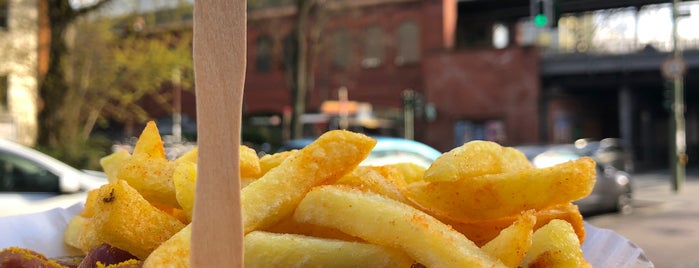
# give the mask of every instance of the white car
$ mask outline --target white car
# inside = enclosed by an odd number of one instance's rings
[[[99,187],[107,182],[106,176],[103,172],[95,171],[85,171],[74,168],[52,157],[33,149],[8,140],[0,139],[0,216],[39,212],[59,207],[65,208],[84,201],[88,191]]]
[[[372,150],[370,154],[360,165],[382,165],[393,164],[403,162],[411,162],[426,168],[430,166],[432,162],[442,155],[442,153],[427,145],[417,141],[402,138],[381,136],[373,136],[377,141],[376,145]],[[300,149],[313,142],[316,138],[304,138],[302,139],[296,139],[285,142],[278,151],[285,151],[295,149]]]

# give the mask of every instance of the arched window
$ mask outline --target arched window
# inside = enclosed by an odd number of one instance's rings
[[[396,64],[401,65],[411,63],[418,62],[420,57],[420,45],[419,30],[417,25],[415,22],[409,21],[401,24],[398,29],[398,43],[397,45],[398,49],[397,53]]]
[[[255,70],[259,73],[270,73],[272,66],[272,57],[273,39],[268,36],[259,36],[256,42],[256,47],[255,54],[256,52]]]

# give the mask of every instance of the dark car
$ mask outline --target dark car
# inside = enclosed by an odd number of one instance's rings
[[[579,207],[582,214],[589,214],[612,211],[628,214],[632,209],[632,182],[630,174],[624,171],[620,170],[610,163],[603,162],[599,161],[598,156],[585,151],[578,148],[574,145],[556,145],[554,146],[548,146],[546,150],[530,158],[533,165],[538,168],[551,166],[568,161],[577,159],[584,156],[591,156],[597,163],[597,181],[591,194],[585,198],[574,202]]]
[[[383,165],[404,162],[411,162],[427,168],[442,153],[427,145],[417,141],[401,138],[380,136],[374,138],[378,141],[370,154],[361,164],[364,165]],[[301,149],[315,140],[311,138],[297,139],[286,141],[278,151],[285,151],[295,149]]]

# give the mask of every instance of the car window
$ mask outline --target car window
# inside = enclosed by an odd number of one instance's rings
[[[40,165],[36,163],[16,155],[5,152],[0,152],[0,192],[59,192],[59,177]]]

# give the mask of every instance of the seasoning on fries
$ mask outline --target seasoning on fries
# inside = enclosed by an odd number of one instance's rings
[[[588,267],[580,247],[585,235],[581,214],[572,202],[588,196],[595,183],[595,163],[591,158],[585,158],[542,169],[532,167],[520,151],[487,141],[471,141],[444,154],[427,169],[409,164],[395,164],[383,166],[359,166],[377,141],[365,135],[336,129],[326,133],[303,149],[258,157],[253,149],[241,145],[240,152],[241,206],[244,223],[244,263],[248,267]],[[132,153],[117,152],[103,158],[101,162],[110,183],[89,193],[83,211],[69,222],[64,237],[65,243],[92,257],[82,260],[96,263],[111,248],[132,256],[121,265],[149,267],[187,267],[189,263],[190,228],[196,181],[197,148],[175,160],[165,159],[162,139],[154,122],[148,122]],[[5,249],[0,255],[19,254],[17,249]]]

